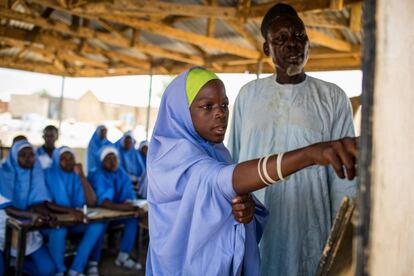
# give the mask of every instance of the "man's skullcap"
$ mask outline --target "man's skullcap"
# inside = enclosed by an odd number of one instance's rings
[[[277,3],[279,4],[274,5],[265,15],[262,21],[261,27],[261,31],[262,35],[266,41],[266,35],[269,27],[278,17],[283,16],[290,16],[299,17],[297,13],[293,7],[289,5],[281,3]]]

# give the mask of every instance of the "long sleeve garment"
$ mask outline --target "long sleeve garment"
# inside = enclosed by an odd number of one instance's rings
[[[253,81],[245,85],[241,90],[235,103],[228,146],[235,162],[239,162],[264,156],[296,149],[318,142],[337,139],[347,136],[354,136],[351,107],[347,96],[338,86],[307,76],[305,80],[298,84],[278,84],[274,75],[266,78]],[[262,260],[262,275],[314,275],[322,251],[330,230],[333,219],[343,197],[356,195],[356,181],[341,180],[337,177],[332,167],[312,166],[290,176],[285,180],[255,193],[264,202],[270,213],[269,220],[260,245]]]
[[[21,149],[29,147],[34,148],[25,139],[14,144],[11,149],[10,153],[6,160],[1,164],[0,171],[0,195],[4,202],[1,208],[5,208],[9,206],[25,211],[29,211],[32,206],[50,200],[49,194],[45,184],[44,175],[40,163],[37,158],[32,169],[23,169],[18,163],[18,154]],[[28,232],[27,238],[26,251],[26,255],[30,255],[41,247],[43,242],[41,234],[37,231]],[[16,254],[15,250],[12,248],[12,255]]]
[[[258,245],[267,215],[267,210],[258,202],[254,219],[249,225],[239,224],[233,217],[231,201],[236,195],[232,185],[232,177],[235,166],[232,162],[228,151],[223,144],[213,144],[206,141],[195,131],[192,123],[185,88],[188,71],[178,76],[169,86],[164,94],[159,113],[149,148],[147,163],[149,215],[150,243],[147,258],[146,275],[224,275],[247,275],[258,275],[260,271],[260,261]]]

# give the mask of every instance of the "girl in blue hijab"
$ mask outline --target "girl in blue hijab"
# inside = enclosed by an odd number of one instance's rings
[[[132,135],[132,132],[128,131],[114,144],[117,149],[119,154],[119,158],[120,164],[119,164],[129,176],[131,181],[134,186],[138,185],[138,187],[141,183],[142,178],[145,172],[145,167],[144,162],[139,152],[135,148],[136,142]]]
[[[228,101],[223,84],[216,75],[202,68],[193,68],[177,76],[167,88],[164,94],[150,144],[147,163],[150,243],[148,251],[146,271],[147,275],[242,275],[260,275],[260,261],[258,245],[268,213],[259,202],[247,194],[272,184],[305,167],[318,164],[325,165],[332,163],[340,176],[344,177],[342,165],[347,168],[348,177],[353,178],[355,174],[354,158],[356,154],[355,141],[351,138],[330,142],[316,144],[302,149],[236,164],[232,163],[228,150],[224,147],[223,142],[228,120]],[[232,200],[238,195],[243,196],[241,204],[232,207]],[[254,208],[249,208],[248,204],[253,204]]]
[[[142,140],[144,141],[141,141],[139,145],[138,150],[142,158],[143,158],[145,167],[146,167],[146,160],[148,149],[149,142],[146,140]]]
[[[96,169],[97,167],[95,156],[98,151],[102,146],[107,145],[112,143],[107,139],[107,129],[104,125],[99,125],[96,129],[92,136],[87,148],[87,171],[88,173]]]
[[[94,207],[96,203],[96,198],[95,193],[84,175],[81,164],[76,164],[74,151],[67,147],[61,147],[54,151],[52,157],[53,161],[51,167],[45,171],[45,178],[47,187],[51,197],[51,201],[59,206],[61,213],[69,213],[80,219],[79,222],[85,222],[83,214],[74,208],[81,208],[85,205],[90,207]],[[72,262],[71,268],[67,275],[77,275],[82,273],[86,265],[88,258],[104,229],[104,223],[94,223],[92,224],[80,224],[67,228],[62,228],[48,233],[49,239],[48,247],[55,262],[57,267],[57,273],[63,273],[67,270],[64,263],[65,243],[67,232],[76,233],[84,233],[77,249],[77,253]]]
[[[96,155],[98,168],[88,176],[89,181],[92,185],[96,193],[97,201],[97,206],[104,208],[122,211],[135,211],[137,218],[133,218],[115,221],[110,225],[124,225],[123,233],[120,245],[119,253],[116,259],[115,264],[129,269],[140,270],[142,267],[140,263],[135,261],[130,258],[130,254],[133,248],[136,235],[138,228],[138,218],[144,214],[143,210],[135,206],[131,203],[136,197],[130,179],[123,169],[119,165],[119,154],[117,150],[114,146],[103,146]],[[97,265],[100,259],[100,248],[103,241],[103,234],[100,238],[91,257],[92,263],[90,263],[90,269],[97,273]]]
[[[15,143],[12,147],[9,155],[5,161],[1,164],[0,171],[0,210],[4,209],[8,215],[30,220],[35,225],[53,224],[56,217],[51,216],[43,204],[50,199],[44,180],[43,172],[41,168],[40,164],[35,155],[33,146],[24,139]],[[32,231],[27,234],[27,238],[24,265],[24,272],[31,275],[53,275],[55,271],[55,267],[52,259],[47,249],[43,245],[42,235],[37,231]],[[0,232],[3,236],[0,238],[2,250],[4,247],[4,230]],[[3,216],[2,222],[1,229],[5,228],[5,220]],[[12,249],[12,255],[16,255],[16,251]]]

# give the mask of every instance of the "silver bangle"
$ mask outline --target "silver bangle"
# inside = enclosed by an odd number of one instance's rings
[[[262,164],[262,168],[264,176],[264,177],[266,180],[268,182],[273,184],[274,183],[278,181],[272,179],[268,173],[267,168],[267,164],[268,160],[271,155],[269,155],[265,157],[263,162]]]
[[[277,155],[277,159],[276,163],[277,169],[278,178],[283,181],[284,180],[286,179],[283,176],[281,168],[281,164],[284,153],[282,152]]]
[[[265,185],[269,186],[273,183],[269,183],[263,178],[260,168],[260,164],[263,159],[263,158],[264,157],[260,158],[258,162],[257,169],[259,176],[261,180]]]

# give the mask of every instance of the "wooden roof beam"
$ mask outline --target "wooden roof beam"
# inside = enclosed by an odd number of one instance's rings
[[[232,19],[237,18],[237,9],[232,7],[196,5],[194,4],[168,3],[159,1],[143,0],[130,1],[128,0],[119,0],[112,2],[104,2],[92,3],[73,9],[75,12],[104,15],[108,13],[129,16],[141,16],[145,14],[149,15],[154,14],[158,14],[167,16],[170,15],[176,15],[218,18]]]
[[[32,45],[31,49],[37,52],[47,54],[50,59],[53,59],[54,55],[53,53],[60,49],[64,49],[68,53],[72,53],[72,51],[77,51],[79,47],[73,43],[66,43],[61,39],[54,37],[50,35],[41,33],[37,38]],[[81,52],[86,54],[105,55],[109,56],[112,58],[120,60],[128,64],[149,70],[150,65],[149,62],[129,55],[93,47],[88,44],[84,44],[81,48]],[[19,30],[13,30],[0,26],[0,41],[4,40],[6,44],[22,47],[33,41],[27,40],[27,31]],[[33,46],[35,45],[46,45],[45,49]],[[103,67],[103,63],[93,63],[98,67]],[[89,66],[91,63],[96,61],[90,59]],[[69,58],[71,57],[63,55]]]
[[[141,20],[125,16],[113,15],[102,15],[102,18],[111,21],[147,31],[155,34],[167,37],[203,47],[215,49],[243,57],[250,58],[260,58],[261,53],[256,50],[254,50],[242,47],[236,44],[205,36],[171,27],[163,24]]]
[[[331,37],[322,32],[313,29],[307,28],[306,31],[310,41],[317,44],[339,51],[351,51],[353,45],[343,40]]]
[[[94,31],[84,27],[79,27],[77,31],[73,31],[68,25],[60,22],[56,22],[46,19],[40,18],[30,15],[20,13],[9,10],[8,9],[0,8],[0,16],[33,24],[42,28],[68,34],[77,37],[92,39],[97,39],[105,43],[125,48],[132,48],[148,54],[171,59],[196,65],[203,65],[204,61],[201,57],[189,55],[171,51],[154,45],[145,44],[141,43],[132,47],[130,47],[130,42],[126,39],[116,38],[110,34]]]
[[[344,0],[330,0],[330,9],[335,10],[342,10],[344,6]]]
[[[244,25],[239,22],[230,20],[226,20],[228,21],[225,21],[229,26],[241,36],[249,42],[255,49],[261,53],[263,48],[261,42],[257,40],[255,36],[254,36],[248,31]]]
[[[8,57],[2,57],[0,60],[0,67],[4,67],[18,69],[27,71],[38,72],[57,75],[68,75],[66,71],[60,69],[54,65],[49,63],[43,62],[38,62],[28,61],[21,59],[15,60],[14,58]]]
[[[214,35],[216,27],[216,19],[212,17],[209,17],[207,20],[207,30],[206,35],[209,37],[214,37]],[[210,6],[218,6],[218,0],[210,0],[208,1]]]
[[[332,2],[325,0],[299,1],[297,0],[284,0],[283,2],[290,5],[294,7],[297,12],[313,11],[318,10],[325,10],[331,8],[330,3]],[[249,18],[263,17],[271,7],[280,2],[279,0],[276,0],[263,4],[256,5],[251,7],[250,11]],[[356,3],[362,3],[364,0],[343,0],[343,5],[347,6]]]
[[[338,70],[342,70],[361,69],[361,58],[359,57],[342,57],[342,58],[320,59],[310,59],[306,65],[305,68],[306,71],[323,71]]]
[[[319,13],[302,13],[300,14],[300,18],[302,19],[306,26],[311,27],[320,27],[334,29],[342,29],[349,28],[348,23],[349,22],[343,22],[346,20],[343,20],[340,22],[337,20],[327,18],[323,12]]]
[[[362,18],[362,3],[358,3],[351,6],[350,25],[349,27],[351,31],[356,32],[361,32],[361,30],[362,22],[361,24]]]
[[[233,7],[197,5],[193,4],[171,3],[148,0],[137,0],[133,1],[125,0],[112,1],[90,2],[84,5],[71,9],[70,13],[91,14],[97,16],[111,14],[130,16],[146,17],[150,14],[160,14],[166,16],[170,16],[174,15],[179,16],[199,17],[210,18],[220,18],[226,20],[242,20],[246,11]],[[299,12],[330,9],[330,0],[324,0],[302,1],[294,0],[285,0],[284,3],[290,4]],[[268,10],[275,4],[281,2],[278,0],[263,4],[251,5],[247,12],[247,18],[262,18]],[[58,0],[31,0],[34,2],[47,6],[53,7],[57,9],[63,9],[67,10],[66,6],[61,5]],[[343,5],[347,6],[356,3],[362,3],[362,0],[343,0]]]
[[[108,68],[108,64],[104,62],[98,61],[84,57],[80,55],[73,52],[67,51],[57,51],[57,56],[68,63],[75,64],[75,66],[80,66],[80,64],[81,64],[85,66],[89,66],[101,68]]]

